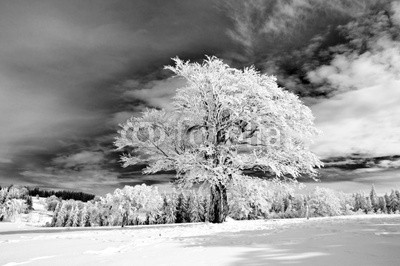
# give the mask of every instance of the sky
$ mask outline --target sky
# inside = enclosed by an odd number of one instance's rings
[[[324,132],[312,146],[312,150],[328,164],[321,177],[331,180],[340,173],[349,180],[360,179],[359,172],[369,170],[368,178],[375,184],[392,176],[390,186],[396,186],[400,164],[400,31],[400,1],[352,0],[275,0],[224,1],[197,0],[179,1],[146,0],[118,1],[3,0],[0,6],[0,185],[19,184],[46,188],[76,190],[99,194],[110,192],[115,188],[143,183],[161,185],[171,180],[171,175],[162,174],[151,176],[142,175],[139,167],[122,168],[118,161],[120,155],[112,145],[120,123],[148,108],[170,108],[175,89],[184,85],[184,81],[175,77],[163,67],[172,63],[172,58],[177,56],[183,60],[200,61],[207,55],[215,55],[233,67],[241,68],[253,65],[263,73],[277,76],[279,85],[300,96],[314,113],[316,126]],[[388,176],[387,171],[396,173]]]

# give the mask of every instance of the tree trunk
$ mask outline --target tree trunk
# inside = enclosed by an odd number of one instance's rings
[[[220,223],[224,222],[228,214],[229,208],[228,210],[228,206],[227,195],[226,186],[225,186],[221,184],[219,184],[211,186],[211,193],[210,214],[209,221],[213,223]]]

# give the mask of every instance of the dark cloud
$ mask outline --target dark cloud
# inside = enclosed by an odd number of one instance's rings
[[[244,47],[248,57],[255,61],[260,57],[267,56],[273,53],[280,53],[302,47],[317,34],[325,32],[328,26],[335,26],[346,23],[347,21],[364,13],[372,4],[376,4],[378,1],[366,0],[345,1],[337,0],[330,1],[316,0],[287,0],[283,1],[255,0],[244,1],[236,0],[232,1],[226,0],[220,4],[221,9],[226,11],[228,15],[233,22],[233,27],[228,29],[227,32],[232,39],[236,41]]]
[[[126,99],[118,88],[121,82],[126,79],[156,78],[157,75],[149,75],[170,62],[170,58],[179,54],[189,56],[198,56],[207,53],[213,54],[230,45],[228,36],[224,37],[224,27],[211,27],[227,23],[210,1],[99,1],[93,2],[71,1],[33,1],[26,3],[15,1],[3,1],[0,5],[0,121],[2,128],[0,135],[0,156],[2,176],[18,176],[22,172],[39,170],[47,165],[41,158],[55,157],[66,152],[75,153],[85,149],[87,139],[98,139],[102,136],[111,134],[116,131],[118,123],[148,104],[139,99]],[[107,138],[110,145],[113,138]],[[98,145],[92,141],[90,145]]]
[[[400,170],[398,169],[378,170],[370,168],[368,172],[364,169],[351,171],[346,171],[334,168],[320,169],[321,180],[318,182],[313,182],[309,179],[300,180],[305,183],[306,190],[311,192],[316,186],[329,188],[347,193],[363,192],[369,193],[370,189],[373,183],[378,194],[390,193],[391,190],[398,187],[398,181],[400,177]]]

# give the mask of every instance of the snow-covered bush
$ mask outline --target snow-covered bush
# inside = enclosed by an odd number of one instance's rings
[[[24,199],[29,196],[29,192],[27,188],[23,187],[21,187],[11,186],[8,190],[8,195],[7,197],[11,199]]]
[[[348,194],[341,192],[337,192],[336,194],[339,199],[340,205],[341,213],[345,215],[349,215],[353,214],[354,210],[355,201],[354,197],[350,194]]]
[[[65,226],[103,226],[116,225],[139,224],[152,224],[157,222],[163,205],[163,199],[159,193],[157,187],[143,185],[133,187],[127,186],[122,189],[115,190],[113,194],[108,194],[104,197],[99,197],[89,202],[85,203],[78,201],[71,200],[59,202],[53,198],[48,200],[49,204],[57,203],[50,226],[56,226],[60,227]]]
[[[157,187],[149,186],[144,184],[131,187],[133,186],[126,186],[122,189],[116,189],[112,196],[115,203],[118,209],[122,216],[123,220],[122,223],[133,224],[143,224],[147,223],[151,224],[156,223],[159,214],[163,204],[163,200],[159,192]]]
[[[25,213],[27,209],[27,204],[26,206],[25,200],[13,198],[11,199],[6,199],[5,203],[0,204],[0,221],[6,220],[7,221],[14,221],[16,218],[18,214]]]
[[[240,177],[242,178],[235,179],[228,191],[229,215],[231,218],[240,220],[245,219],[253,219],[259,217],[264,217],[268,214],[270,209],[272,205],[269,199],[270,199],[269,182],[262,180],[249,177]]]
[[[340,200],[335,191],[327,188],[316,187],[312,194],[309,202],[310,210],[314,216],[333,216],[341,214],[341,207]]]
[[[23,187],[11,186],[9,188],[5,187],[0,189],[0,204],[5,203],[7,199],[25,199],[29,196],[29,192],[27,188]]]
[[[45,199],[46,210],[47,209],[49,211],[55,211],[57,205],[61,200],[57,197],[54,195],[51,196]]]
[[[281,217],[284,218],[299,218],[306,217],[307,213],[306,204],[306,197],[302,195],[297,195],[293,198],[290,194],[286,199],[290,202],[289,203],[285,211],[282,215]]]

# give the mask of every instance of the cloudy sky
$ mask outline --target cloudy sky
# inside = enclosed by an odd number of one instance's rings
[[[133,185],[144,182],[154,184],[169,180],[167,175],[142,176],[138,167],[122,169],[118,162],[119,154],[113,150],[112,143],[118,129],[118,124],[147,107],[168,108],[176,88],[185,83],[162,68],[171,63],[172,56],[199,62],[206,55],[216,55],[232,66],[240,68],[254,64],[263,73],[277,76],[280,85],[299,95],[312,110],[316,118],[316,124],[324,133],[312,147],[313,151],[328,162],[327,167],[340,164],[348,179],[354,179],[352,173],[368,171],[371,182],[379,183],[380,174],[371,177],[371,171],[378,173],[390,170],[398,175],[400,148],[400,3],[396,1],[354,0],[287,0],[283,1],[263,0],[221,0],[171,1],[155,0],[113,1],[3,0],[0,4],[0,184],[20,184],[49,188],[78,190],[96,193],[104,193],[127,184]]]

